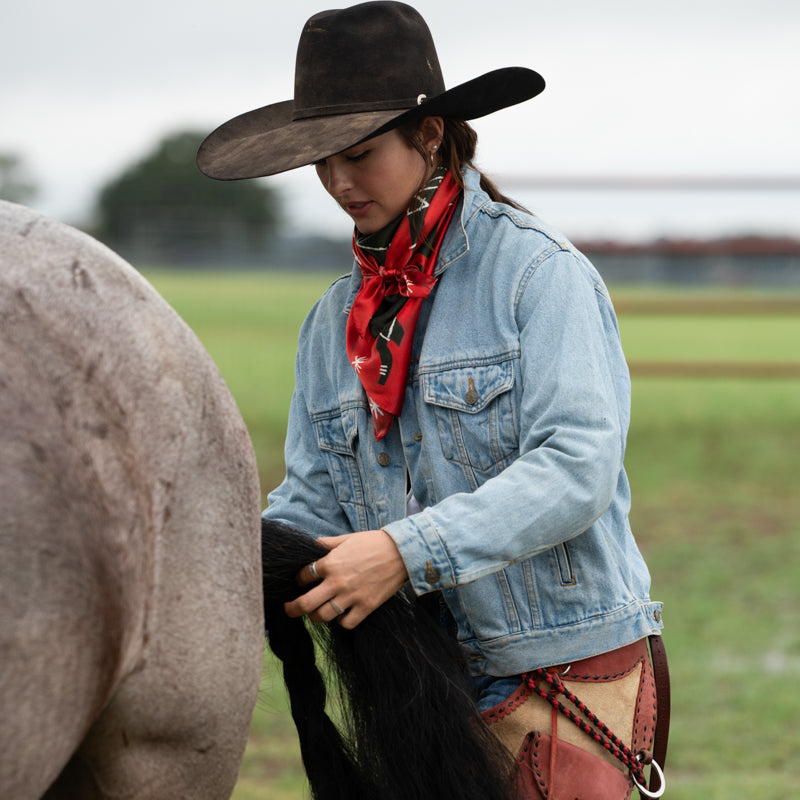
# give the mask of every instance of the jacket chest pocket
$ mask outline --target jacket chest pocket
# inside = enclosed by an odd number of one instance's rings
[[[519,435],[514,400],[514,360],[506,360],[501,362],[454,368],[421,376],[424,401],[433,409],[443,454],[446,459],[469,467],[480,472],[495,474],[505,468],[518,452]]]
[[[349,408],[330,412],[313,415],[311,419],[318,445],[324,456],[326,468],[331,480],[336,497],[353,525],[354,530],[367,529],[367,518],[364,488],[358,468],[357,457],[358,427],[358,409]]]

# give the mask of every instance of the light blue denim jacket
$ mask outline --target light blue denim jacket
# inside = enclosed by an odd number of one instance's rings
[[[334,283],[310,312],[301,330],[286,446],[287,478],[270,496],[265,517],[290,523],[318,536],[382,528],[396,541],[416,594],[440,591],[456,622],[474,673],[501,676],[580,659],[636,641],[661,629],[661,605],[649,601],[650,576],[627,523],[631,495],[623,464],[630,405],[630,379],[609,294],[596,270],[562,235],[531,215],[491,201],[480,189],[478,173],[466,170],[467,192],[446,236],[436,268],[438,281],[433,294],[423,303],[403,410],[386,437],[377,443],[365,394],[345,351],[345,320],[361,281],[359,269]],[[407,473],[422,511],[406,516]]]

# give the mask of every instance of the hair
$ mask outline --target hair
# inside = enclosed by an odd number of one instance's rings
[[[474,164],[478,138],[477,133],[466,120],[443,117],[443,134],[439,152],[443,165],[450,171],[461,188],[465,189],[462,171],[466,165],[474,169],[480,174],[480,188],[485,191],[492,201],[503,203],[522,211],[528,211],[522,205],[502,193],[493,181]],[[424,149],[417,134],[422,120],[414,120],[398,127],[398,132],[421,156],[427,162],[429,155]]]
[[[283,603],[301,594],[295,576],[302,567],[329,552],[308,535],[280,523],[262,521],[263,582],[268,644],[283,663],[283,673],[312,795],[317,800],[416,800],[510,800],[513,759],[480,717],[470,689],[463,651],[410,593],[398,592],[351,631],[334,622],[315,626],[284,614]],[[333,674],[333,682],[339,694],[336,725],[325,710],[330,695],[316,662],[315,647]]]

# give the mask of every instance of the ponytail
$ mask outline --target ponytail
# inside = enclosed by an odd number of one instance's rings
[[[524,212],[529,213],[521,204],[503,194],[491,179],[478,169],[474,162],[478,138],[477,133],[467,121],[443,117],[444,130],[439,152],[443,164],[452,174],[460,186],[464,190],[463,167],[469,167],[479,172],[481,189],[489,196],[492,201],[506,204]],[[419,120],[399,127],[398,131],[421,155],[425,160],[429,157],[422,147],[416,134]]]

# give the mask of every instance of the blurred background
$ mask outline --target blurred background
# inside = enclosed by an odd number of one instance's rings
[[[583,0],[499,0],[495,2],[420,0],[416,4],[432,29],[448,87],[500,66],[527,65],[544,74],[548,88],[538,99],[474,122],[479,134],[478,163],[509,193],[589,252],[609,280],[797,284],[800,280],[800,103],[796,89],[800,82],[800,6],[792,0],[685,0],[657,5],[628,0],[600,3]],[[304,21],[321,7],[307,0],[283,3],[230,0],[226,3],[142,0],[137,3],[41,0],[4,6],[0,66],[0,197],[19,201],[97,235],[137,265],[346,268],[350,223],[318,186],[312,167],[259,181],[217,183],[196,174],[193,161],[197,143],[216,126],[238,113],[292,97],[295,49]]]

